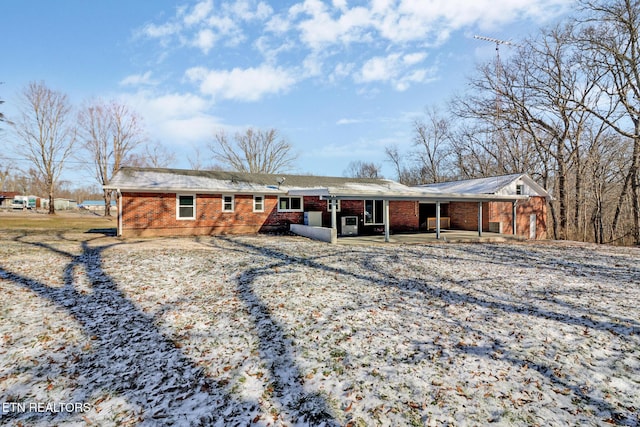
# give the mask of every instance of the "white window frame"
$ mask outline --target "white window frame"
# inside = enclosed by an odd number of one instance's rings
[[[517,184],[516,187],[516,195],[524,195],[526,190],[525,189],[525,185],[523,184]]]
[[[384,211],[384,203],[382,200],[372,199],[365,199],[363,208],[364,222],[365,225],[384,225],[384,212],[379,212],[377,216],[376,214],[377,211],[376,206],[379,202],[381,204],[380,208]],[[368,201],[372,202],[373,206],[372,218],[369,223],[366,213],[366,206]],[[382,220],[381,222],[375,222],[375,217]]]
[[[176,220],[194,220],[196,217],[196,194],[176,194]],[[192,207],[193,211],[193,215],[189,217],[181,216],[180,211],[180,207]],[[180,197],[191,197],[193,202],[192,205],[180,205]]]
[[[304,209],[303,198],[298,196],[279,196],[278,199],[278,212],[303,212]],[[284,199],[288,199],[289,201],[288,205],[291,207],[291,200],[296,199],[300,200],[300,208],[298,209],[291,209],[293,208],[283,209],[281,207],[281,200],[283,200]]]
[[[254,195],[253,198],[253,212],[264,212],[264,209],[265,199],[264,195]],[[258,203],[261,205],[258,209]],[[261,202],[257,202],[258,198]]]
[[[339,199],[337,200],[333,199],[327,199],[327,211],[330,212],[332,211],[331,207],[333,201],[337,202],[336,208],[336,212],[340,212],[341,210],[341,200]]]
[[[235,211],[235,196],[233,195],[222,195],[222,212],[231,213]],[[231,209],[226,209],[226,205],[227,203],[226,198],[231,198]]]

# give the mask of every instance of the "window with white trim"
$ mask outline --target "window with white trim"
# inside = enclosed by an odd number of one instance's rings
[[[177,207],[176,212],[176,218],[179,220],[190,220],[195,219],[196,201],[195,195],[177,195],[176,200]]]
[[[253,211],[256,212],[264,212],[264,196],[260,195],[254,195],[253,198]]]
[[[233,195],[223,195],[222,200],[222,211],[225,212],[233,212],[234,210],[234,206],[235,202],[234,197]]]
[[[379,225],[384,223],[384,209],[382,200],[365,200],[364,207],[364,223],[368,225]]]
[[[278,212],[298,212],[302,211],[302,197],[279,197],[278,202]]]
[[[336,206],[336,212],[340,212],[341,210],[341,200],[329,199],[327,201],[327,209],[330,213],[332,210],[332,206],[335,202]]]
[[[525,186],[523,184],[519,184],[517,185],[516,186],[516,195],[521,195],[525,194]]]

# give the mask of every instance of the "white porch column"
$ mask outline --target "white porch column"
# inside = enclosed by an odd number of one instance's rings
[[[440,201],[436,201],[436,239],[439,240],[440,238],[440,218],[441,212],[440,207]]]
[[[337,231],[337,220],[336,207],[337,203],[335,198],[333,197],[328,200],[328,203],[332,204],[331,205],[331,228]]]
[[[482,202],[478,202],[478,236],[481,237],[482,237]]]
[[[123,228],[122,230],[123,225],[122,210],[122,194],[120,190],[121,189],[116,189],[117,205],[118,212],[117,215],[118,215],[117,220],[117,233],[116,233],[118,237],[121,237],[123,233]]]
[[[390,217],[389,212],[389,201],[390,200],[386,199],[383,201],[384,211],[384,218],[385,238],[385,242],[389,242],[390,240],[389,236],[390,232],[389,221]]]
[[[517,234],[517,201],[512,202],[512,234],[515,235]]]

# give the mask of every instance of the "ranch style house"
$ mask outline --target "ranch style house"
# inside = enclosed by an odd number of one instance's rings
[[[438,239],[442,229],[482,231],[521,235],[530,239],[546,239],[547,202],[552,196],[525,173],[409,187],[392,180],[279,174],[258,174],[234,172],[125,167],[119,170],[104,189],[116,192],[117,235],[124,237],[147,236],[177,236],[287,232],[293,225],[332,228],[338,236],[365,234],[386,234],[412,232],[435,232]]]

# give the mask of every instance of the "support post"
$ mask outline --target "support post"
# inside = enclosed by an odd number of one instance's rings
[[[331,228],[337,231],[337,220],[336,205],[337,205],[335,197],[331,197],[328,201],[331,205]]]
[[[441,209],[440,202],[441,201],[436,201],[436,239],[439,240],[440,238],[440,218],[441,212],[440,207]]]
[[[515,235],[517,234],[517,200],[512,203],[512,234]]]
[[[478,236],[481,237],[482,237],[482,202],[478,202]]]
[[[385,242],[389,242],[390,240],[389,233],[390,235],[389,218],[389,201],[390,200],[386,199],[383,201],[384,211],[384,218],[385,238]]]

